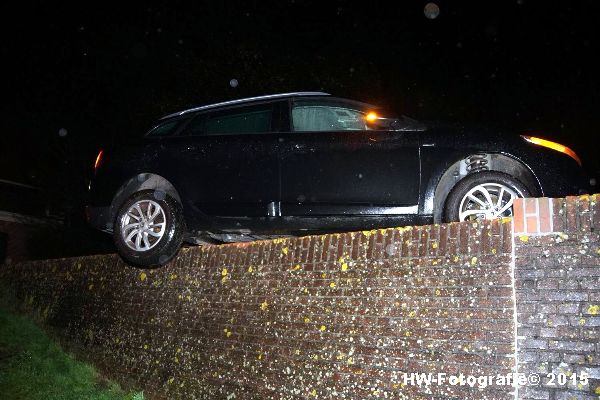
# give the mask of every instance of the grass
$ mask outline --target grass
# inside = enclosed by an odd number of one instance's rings
[[[102,379],[93,367],[77,360],[70,354],[66,353],[53,341],[32,321],[15,313],[2,300],[0,307],[0,397],[13,400],[45,399],[52,400],[143,400],[143,393],[126,393],[115,383]]]

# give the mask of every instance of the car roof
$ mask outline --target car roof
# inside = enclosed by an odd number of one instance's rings
[[[277,99],[294,97],[305,96],[330,96],[330,93],[318,92],[292,92],[288,93],[283,93],[252,97],[233,100],[200,106],[176,112],[160,118],[162,120],[182,115],[192,112],[216,108],[232,105],[248,103],[265,100]]]

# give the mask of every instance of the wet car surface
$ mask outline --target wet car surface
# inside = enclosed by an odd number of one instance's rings
[[[567,146],[524,132],[437,125],[429,126],[362,102],[338,98],[319,92],[300,92],[244,99],[194,108],[163,117],[133,146],[103,149],[96,162],[95,176],[91,184],[88,217],[93,226],[113,234],[120,253],[130,262],[142,265],[162,265],[174,255],[182,242],[239,241],[276,236],[461,220],[489,219],[512,215],[512,201],[517,197],[559,197],[589,192],[589,180],[577,155]]]

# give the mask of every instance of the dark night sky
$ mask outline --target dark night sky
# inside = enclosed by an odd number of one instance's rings
[[[46,1],[22,6],[4,14],[2,51],[4,100],[3,113],[4,127],[0,149],[0,177],[24,182],[56,179],[66,156],[78,168],[91,168],[95,153],[103,144],[141,133],[153,120],[169,112],[190,106],[239,97],[298,90],[323,90],[333,94],[388,106],[416,118],[512,126],[562,139],[589,158],[597,155],[600,103],[597,54],[600,47],[598,32],[598,8],[595,1],[557,2],[522,0],[484,1],[437,1],[441,11],[436,19],[427,19],[423,12],[426,1],[367,2],[282,0],[278,1],[222,1],[185,3],[172,1],[160,6],[144,4],[101,8],[87,2],[57,6]],[[60,127],[69,131],[65,140],[58,137]],[[232,77],[239,81],[239,87],[229,87]]]

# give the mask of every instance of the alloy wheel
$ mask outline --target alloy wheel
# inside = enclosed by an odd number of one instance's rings
[[[143,199],[138,201],[131,205],[121,219],[120,225],[122,238],[125,244],[131,249],[138,252],[148,251],[157,245],[165,234],[166,218],[164,210],[156,201]]]
[[[522,196],[514,190],[504,185],[496,183],[485,183],[474,186],[466,193],[461,200],[459,208],[459,221],[493,219],[503,217],[509,217],[513,215],[512,207],[515,199]]]

